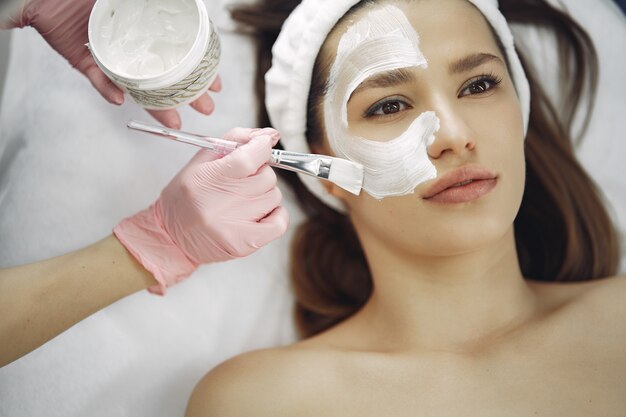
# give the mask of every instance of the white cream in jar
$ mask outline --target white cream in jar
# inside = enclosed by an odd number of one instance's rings
[[[100,58],[105,65],[119,75],[130,77],[149,77],[164,73],[179,63],[191,49],[198,34],[200,19],[195,0],[109,0],[105,2],[107,10],[101,14],[100,26],[97,36],[91,40],[100,53]]]

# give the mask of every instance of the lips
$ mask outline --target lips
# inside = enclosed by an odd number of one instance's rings
[[[477,164],[469,164],[445,173],[424,191],[423,198],[430,201],[450,204],[467,202],[475,200],[486,194],[494,188],[497,182],[497,175],[493,172]]]

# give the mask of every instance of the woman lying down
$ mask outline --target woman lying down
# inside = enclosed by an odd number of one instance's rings
[[[296,8],[298,2],[266,1],[263,5],[234,10],[235,19],[257,28],[260,50],[259,75],[265,74],[275,36],[271,67],[265,76],[265,105],[270,124],[281,132],[285,149],[331,154],[365,165],[364,189],[357,197],[330,183],[306,178],[291,180],[308,218],[297,234],[292,253],[292,279],[297,302],[297,318],[302,341],[291,346],[248,353],[221,364],[198,383],[188,406],[187,416],[534,416],[626,416],[626,279],[615,276],[618,262],[617,236],[594,184],[573,156],[568,118],[559,119],[556,114],[573,114],[581,96],[575,86],[595,78],[595,54],[588,36],[573,21],[540,1],[505,1],[479,0],[305,0]],[[554,109],[514,48],[512,36],[504,16],[512,23],[531,15],[539,23],[551,22],[567,50],[584,58],[570,75],[570,109]],[[275,2],[292,11],[285,24]]]

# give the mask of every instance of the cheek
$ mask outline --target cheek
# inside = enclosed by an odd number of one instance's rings
[[[513,221],[519,209],[524,192],[526,177],[525,144],[523,122],[520,114],[516,111],[520,106],[514,105],[507,111],[501,112],[498,121],[492,124],[489,134],[494,138],[488,149],[482,151],[487,154],[487,159],[491,161],[493,169],[497,171],[501,179],[501,198],[502,212],[507,221]]]
[[[520,105],[513,89],[508,91],[484,106],[471,106],[465,116],[476,139],[476,150],[480,159],[494,169],[515,180],[515,185],[523,184],[525,174],[524,141],[524,131],[523,118]]]
[[[380,200],[388,197],[405,195],[413,193],[415,187],[423,182],[436,177],[436,169],[429,159],[426,148],[434,141],[434,135],[439,128],[439,120],[434,112],[424,112],[412,122],[408,128],[399,136],[388,141],[377,141],[350,135],[348,131],[339,129],[334,132],[329,132],[336,140],[334,148],[338,156],[360,163],[364,166],[363,190],[371,196]]]
[[[503,160],[509,161],[503,168],[508,168],[523,178],[525,169],[524,144],[525,146],[523,118],[520,106],[516,97],[513,93],[497,104],[497,111],[489,124],[489,132],[484,132],[497,141],[496,146],[501,149],[499,153]]]
[[[402,120],[393,120],[393,122],[367,123],[360,120],[349,120],[348,132],[350,136],[363,138],[374,141],[383,142],[387,142],[401,136],[410,126],[412,121],[420,115],[418,114],[411,119],[407,117],[402,118]]]
[[[384,246],[397,248],[403,251],[414,246],[416,242],[423,240],[423,229],[415,227],[424,215],[423,211],[420,207],[422,203],[413,195],[387,198],[383,200],[378,200],[364,193],[351,204],[350,217],[363,242],[375,241]]]
[[[512,187],[513,199],[516,203],[515,208],[515,216],[521,203],[525,188],[526,178],[526,165],[523,139],[522,143],[518,145],[517,151],[516,151],[511,164],[512,168],[511,176],[512,178]]]

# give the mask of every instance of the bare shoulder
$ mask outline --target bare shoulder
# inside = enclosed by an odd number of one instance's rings
[[[626,343],[626,276],[615,276],[601,279],[569,284],[550,283],[542,290],[547,294],[546,299],[559,300],[552,303],[557,307],[555,317],[560,317],[559,324],[571,330],[573,334],[594,342],[595,346],[609,356],[610,351],[623,358],[623,347]]]
[[[235,416],[240,417],[266,415],[279,416],[292,416],[297,415],[302,406],[308,402],[319,383],[322,371],[319,367],[320,352],[307,349],[301,349],[296,346],[261,350],[243,354],[226,361],[209,372],[196,386],[189,401],[186,416],[191,417],[209,416],[214,417],[226,417]]]
[[[580,324],[581,334],[588,340],[593,342],[594,347],[599,353],[600,357],[604,357],[615,368],[625,369],[626,363],[626,356],[624,356],[624,347],[626,343],[626,276],[618,276],[592,281],[587,290],[582,293],[576,300],[574,310]]]
[[[626,313],[626,303],[623,302],[626,300],[626,276],[616,276],[596,280],[585,283],[583,289],[576,297],[576,301],[581,303],[588,307],[595,307],[607,313],[612,313],[621,314]]]
[[[607,312],[613,311],[614,313],[626,312],[626,281],[626,276],[615,276],[595,280],[574,282],[575,283],[537,282],[532,284],[533,288],[544,298],[546,299],[548,304],[556,306],[575,306],[596,307]]]

